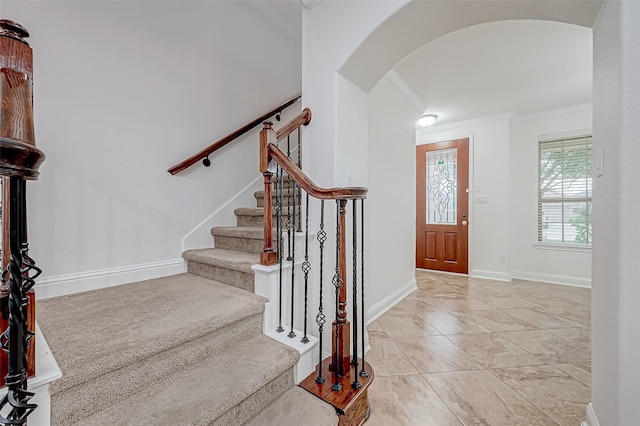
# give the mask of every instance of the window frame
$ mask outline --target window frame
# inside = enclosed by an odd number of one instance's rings
[[[592,134],[590,130],[569,133],[543,136],[538,138],[537,174],[537,240],[533,247],[541,249],[553,249],[565,251],[590,251],[592,246],[592,200],[593,164],[590,156],[587,164],[591,169],[585,171],[584,179],[585,193],[583,197],[569,196],[564,196],[565,181],[560,179],[561,190],[562,194],[558,196],[545,198],[543,194],[543,170],[542,155],[546,152],[550,152],[554,149],[561,149],[561,169],[568,157],[564,155],[564,150],[579,148],[582,143],[588,152],[592,153],[593,146],[592,139]],[[565,228],[571,223],[563,217],[567,203],[585,203],[586,211],[587,242],[565,241]],[[559,204],[562,214],[561,225],[563,241],[547,241],[543,240],[544,231],[543,204]],[[560,171],[561,177],[564,172]]]

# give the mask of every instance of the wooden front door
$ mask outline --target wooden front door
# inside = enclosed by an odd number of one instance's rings
[[[468,139],[454,140],[417,146],[416,151],[417,188],[416,207],[416,267],[420,268],[468,274],[468,251],[469,143]]]

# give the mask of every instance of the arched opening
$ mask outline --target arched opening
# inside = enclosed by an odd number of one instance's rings
[[[335,57],[328,54],[329,49],[322,49],[318,56],[333,62],[325,65],[326,77],[321,88],[304,89],[310,103],[318,98],[327,99],[331,117],[329,129],[317,132],[335,141],[329,154],[334,161],[328,174],[339,183],[346,171],[358,169],[353,164],[362,158],[346,161],[342,154],[349,151],[343,144],[363,149],[369,145],[371,133],[354,131],[364,122],[371,126],[372,112],[388,122],[392,118],[368,104],[369,92],[393,66],[419,47],[443,35],[476,24],[509,19],[533,19],[562,22],[594,28],[594,148],[605,156],[608,167],[598,181],[600,195],[607,201],[594,210],[594,222],[601,238],[595,234],[593,279],[593,314],[593,350],[598,352],[598,362],[593,365],[593,407],[588,412],[590,424],[594,425],[595,411],[599,411],[600,424],[638,423],[637,410],[633,403],[633,388],[638,386],[638,376],[630,373],[640,350],[638,345],[630,343],[631,336],[638,333],[638,293],[632,290],[637,274],[630,265],[637,264],[637,251],[628,239],[632,235],[633,211],[640,206],[640,200],[624,184],[637,178],[628,154],[639,153],[631,135],[637,134],[637,126],[624,118],[638,109],[637,101],[623,94],[638,86],[636,62],[638,57],[633,48],[639,34],[630,17],[640,17],[639,7],[632,2],[434,2],[408,2],[401,6],[367,5],[370,11],[352,4],[340,10],[337,6],[318,6],[317,21],[309,13],[305,33],[312,36],[315,44],[321,44],[323,31],[319,28],[335,16],[337,22],[352,22],[356,36],[331,41],[338,47]],[[400,238],[413,240],[413,233],[408,237],[403,230],[384,230],[376,242],[369,241],[369,257],[384,259],[381,270],[387,265],[401,265],[402,270],[413,272],[404,255],[393,242]],[[369,294],[374,307],[388,306],[408,292],[388,286],[402,286],[409,278],[409,274],[378,275],[371,273],[380,288],[372,288]],[[384,188],[386,176],[402,170],[390,166],[380,170],[367,170],[366,174],[372,197],[368,202],[371,210],[375,188]],[[399,117],[400,126],[386,127],[379,137],[389,141],[412,136],[413,124]],[[408,113],[417,109],[403,97],[396,99]],[[387,209],[407,208],[386,198]],[[381,159],[395,150],[389,143],[380,154]],[[303,59],[303,73],[311,62]],[[380,225],[369,222],[379,234]],[[336,32],[333,25],[326,33]],[[387,229],[392,221],[383,223]],[[370,181],[374,175],[378,182]]]

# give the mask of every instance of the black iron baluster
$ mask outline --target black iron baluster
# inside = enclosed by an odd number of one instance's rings
[[[302,265],[302,270],[304,273],[304,313],[303,336],[301,342],[305,344],[309,342],[307,335],[307,328],[308,306],[308,275],[311,269],[311,266],[309,262],[308,247],[309,223],[309,195],[310,194],[306,193],[305,221],[305,259]]]
[[[292,250],[291,243],[291,235],[293,227],[291,219],[291,176],[288,176],[287,191],[288,192],[287,199],[287,218],[286,225],[287,229],[288,249],[288,253],[287,260],[290,261],[292,260],[292,256],[291,251]],[[287,138],[287,158],[289,159],[291,158],[290,143],[290,134]]]
[[[365,316],[364,291],[364,230],[365,226],[364,205],[364,198],[361,201],[361,270],[361,289],[360,293],[361,297],[360,299],[361,305],[361,320],[362,342],[362,368],[359,374],[362,377],[368,377],[368,374],[365,369],[365,329],[366,325]]]
[[[320,229],[317,235],[320,246],[319,268],[319,311],[316,317],[316,322],[319,329],[319,353],[318,372],[318,376],[315,381],[320,384],[324,383],[325,380],[322,374],[323,350],[322,352],[323,342],[323,327],[326,321],[325,315],[323,311],[323,259],[324,243],[327,239],[327,235],[324,229],[324,200],[321,200],[321,206]]]
[[[301,156],[301,136],[300,127],[298,127],[297,132],[298,141],[297,152],[297,164],[298,168],[302,169]],[[301,190],[299,187],[298,190],[295,194],[296,194],[297,204],[301,206]],[[297,230],[298,232],[302,232],[301,225],[301,220],[298,221],[298,226]]]
[[[296,225],[296,208],[295,199],[294,197],[293,212],[293,218],[289,218],[292,222],[293,236],[290,243],[291,249],[291,290],[290,323],[290,331],[288,335],[289,339],[295,337],[296,335],[293,329],[294,327],[294,307],[295,299],[294,301],[295,279],[295,271],[296,267],[295,262],[295,241],[296,237],[295,233]],[[295,194],[297,185],[295,181],[293,181],[293,193]]]
[[[7,424],[26,425],[26,418],[38,405],[27,403],[35,394],[27,391],[27,338],[28,334],[26,308],[28,304],[28,300],[23,284],[23,278],[22,239],[25,234],[26,221],[25,215],[25,181],[18,177],[10,177],[10,198],[9,214],[10,232],[10,260],[7,270],[3,271],[3,282],[8,284],[9,296],[8,306],[9,312],[9,329],[2,334],[3,346],[9,346],[9,366],[6,381],[8,392],[0,403],[0,407],[12,406],[6,416],[0,416],[0,423]]]
[[[339,290],[342,283],[342,278],[339,273],[339,250],[341,234],[340,233],[339,215],[340,209],[340,200],[336,200],[336,260],[335,273],[332,282],[335,288],[335,329],[334,350],[332,350],[332,369],[334,373],[334,382],[331,389],[338,392],[342,390],[342,386],[339,382],[339,370],[338,349],[339,343],[338,339],[339,335],[339,319],[338,315],[339,307]]]
[[[277,237],[279,250],[278,254],[279,276],[279,295],[278,302],[279,300],[278,315],[278,326],[276,329],[277,332],[283,332],[282,321],[283,293],[282,295],[283,287],[283,241],[282,230],[283,232],[282,224],[283,198],[284,187],[283,184],[283,178],[284,172],[281,167],[279,171],[280,192],[279,195],[276,191],[276,197],[279,201],[277,210]]]
[[[353,255],[353,286],[352,291],[353,295],[353,357],[351,363],[354,367],[354,380],[352,383],[352,389],[359,389],[361,385],[358,378],[358,315],[357,292],[357,202],[354,198],[353,203],[353,229],[352,233]]]

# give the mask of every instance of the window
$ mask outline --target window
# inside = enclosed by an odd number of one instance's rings
[[[591,222],[592,196],[591,154],[592,148],[590,135],[576,137],[539,141],[538,234],[538,243],[544,243],[586,246],[592,243],[592,226]]]

